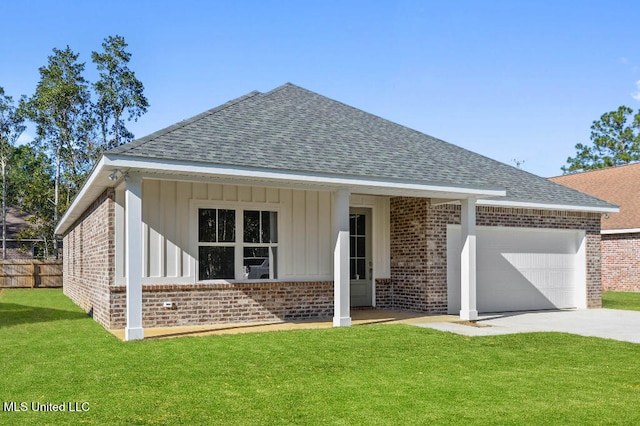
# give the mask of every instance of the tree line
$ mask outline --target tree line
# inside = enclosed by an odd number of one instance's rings
[[[617,110],[605,113],[598,120],[594,121],[591,127],[591,144],[585,144],[579,143],[575,145],[576,153],[575,157],[568,157],[566,165],[561,168],[563,174],[567,174],[616,166],[633,163],[640,161],[640,110],[634,113],[632,108],[625,106],[620,106]]]
[[[40,248],[46,257],[58,256],[58,243],[53,231],[59,219],[81,187],[95,163],[105,151],[133,140],[134,134],[126,128],[127,122],[138,119],[149,107],[142,83],[128,65],[131,58],[124,37],[116,35],[104,39],[101,51],[92,51],[91,59],[98,72],[98,80],[90,83],[84,76],[86,63],[79,61],[79,55],[68,46],[64,49],[54,48],[45,65],[39,68],[40,79],[32,96],[23,95],[15,102],[0,85],[0,171],[2,176],[2,257],[6,260],[6,214],[8,205],[13,205],[28,214],[32,227],[20,231],[19,238],[42,240]],[[17,140],[25,131],[27,122],[34,126],[36,134],[32,142],[17,146]]]

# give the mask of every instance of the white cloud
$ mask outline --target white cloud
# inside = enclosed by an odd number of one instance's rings
[[[619,59],[621,64],[627,64],[629,61],[627,57],[620,57]]]

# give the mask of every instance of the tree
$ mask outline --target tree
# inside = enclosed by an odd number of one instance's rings
[[[97,96],[95,111],[99,125],[102,138],[101,146],[96,146],[95,161],[103,151],[133,140],[134,136],[125,126],[124,114],[128,113],[127,121],[136,120],[147,111],[149,104],[143,93],[144,88],[142,83],[136,78],[135,73],[127,67],[132,55],[126,51],[127,44],[122,36],[117,35],[107,37],[102,44],[103,53],[92,52],[92,59],[100,73],[100,78],[93,86]]]
[[[12,97],[5,94],[4,88],[0,87],[0,166],[2,177],[2,260],[6,259],[6,223],[7,201],[7,172],[8,162],[14,146],[20,135],[24,132],[25,128],[23,124],[24,120],[18,112],[17,108],[14,106]]]
[[[594,121],[591,127],[591,140],[593,145],[589,146],[578,143],[575,147],[577,151],[576,156],[567,158],[567,165],[561,168],[564,174],[615,166],[640,161],[640,109],[634,116],[632,108],[621,106],[617,110],[603,114],[599,121]]]
[[[54,212],[54,168],[46,153],[32,145],[22,145],[12,149],[10,160],[12,166],[9,172],[9,182],[8,191],[9,197],[22,211],[30,214],[29,220],[33,225],[33,227],[21,229],[18,238],[38,239],[42,241],[40,249],[46,258],[54,248],[53,232],[56,224],[53,220]]]
[[[91,166],[87,151],[93,128],[94,121],[91,112],[90,94],[88,84],[82,74],[86,65],[77,61],[79,55],[75,53],[67,46],[65,50],[53,49],[53,55],[49,56],[47,65],[39,69],[41,78],[34,94],[23,106],[29,117],[36,125],[37,136],[36,145],[48,152],[55,164],[53,211],[53,225],[57,223],[60,214],[68,203],[60,204],[61,184],[66,184],[69,193],[76,191],[84,180]],[[54,253],[57,257],[57,242],[54,237]]]

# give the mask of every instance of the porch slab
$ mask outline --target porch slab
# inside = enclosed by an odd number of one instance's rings
[[[233,323],[197,326],[181,326],[144,328],[144,339],[157,338],[169,338],[189,336],[199,336],[266,332],[294,330],[331,328],[334,326],[331,318],[312,321],[279,321],[268,323],[263,322],[249,323]],[[423,313],[389,310],[366,309],[362,310],[358,309],[351,312],[352,326],[376,324],[408,324],[412,325],[460,321],[459,317],[451,315],[427,315]],[[108,330],[122,341],[125,337],[125,329]]]

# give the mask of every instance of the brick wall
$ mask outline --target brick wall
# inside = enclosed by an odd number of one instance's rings
[[[603,291],[640,291],[640,233],[628,233],[624,234],[608,234],[602,235],[602,242],[601,246],[602,254],[602,285]]]
[[[331,318],[334,312],[333,295],[333,282],[280,282],[273,283],[194,284],[188,285],[143,285],[143,327],[157,327],[229,323],[308,320],[322,318]],[[110,323],[106,328],[117,329],[125,328],[126,323],[126,295],[124,286],[111,287],[111,304],[113,312]],[[164,301],[174,303],[174,308],[163,308]]]
[[[376,279],[375,283],[376,287],[375,295],[376,307],[378,309],[393,309],[393,288],[391,279]]]
[[[63,292],[102,325],[106,327],[110,324],[110,296],[109,287],[113,283],[114,271],[114,194],[113,189],[108,189],[96,199],[93,203],[68,231],[63,240]]]
[[[429,312],[428,304],[430,300],[427,290],[429,286],[427,270],[430,257],[428,253],[428,238],[427,225],[429,214],[429,200],[417,198],[391,198],[390,203],[390,238],[392,293],[393,293],[392,308]]]
[[[391,199],[391,277],[392,308],[435,313],[447,313],[447,258],[446,230],[447,224],[460,224],[460,206],[451,205],[431,206],[428,199],[398,197]],[[571,212],[491,207],[477,207],[477,226],[495,226],[564,229],[582,229],[586,230],[587,268],[587,306],[592,307],[601,307],[600,254],[600,214]]]

